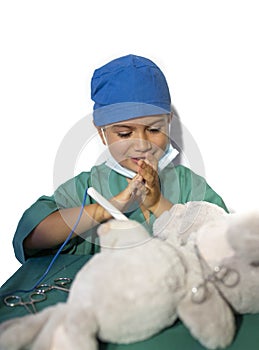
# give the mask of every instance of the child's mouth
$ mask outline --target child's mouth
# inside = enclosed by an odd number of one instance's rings
[[[135,163],[137,164],[139,160],[144,160],[147,158],[143,157],[132,157],[131,160]]]

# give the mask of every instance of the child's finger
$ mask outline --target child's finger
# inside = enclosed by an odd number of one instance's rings
[[[146,163],[149,164],[156,172],[158,169],[158,162],[157,158],[156,158],[151,154],[147,154],[147,156],[145,160]]]
[[[146,195],[146,190],[145,186],[143,182],[136,181],[131,184],[131,195],[135,197],[142,197],[145,193]]]
[[[151,186],[156,181],[158,174],[157,176],[157,171],[150,165],[143,161],[140,162],[143,162],[139,164],[139,173],[143,178],[148,185]]]
[[[132,180],[128,180],[129,186],[128,185],[130,193],[136,195],[136,193],[140,191],[140,189],[142,189],[144,185],[143,181],[143,177],[139,174],[137,174]]]

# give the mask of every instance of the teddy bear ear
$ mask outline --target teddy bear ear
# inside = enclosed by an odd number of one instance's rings
[[[235,251],[238,256],[248,262],[255,267],[259,266],[259,210],[246,213],[236,213],[229,215],[228,220],[228,225],[227,236],[229,243]]]
[[[214,286],[211,283],[206,285],[206,297],[197,303],[192,299],[190,294],[186,295],[184,299],[180,302],[177,310],[178,312],[178,316],[187,327],[195,338],[206,348],[213,349],[220,347],[225,347],[231,343],[234,337],[235,331],[235,322],[233,314],[229,306],[220,295]]]

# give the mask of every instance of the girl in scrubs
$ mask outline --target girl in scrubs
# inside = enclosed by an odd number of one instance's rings
[[[228,210],[220,196],[208,185],[204,179],[182,165],[174,166],[173,161],[177,151],[171,146],[169,132],[172,118],[170,93],[165,77],[157,65],[149,59],[134,55],[128,55],[116,59],[95,70],[91,83],[91,97],[94,102],[93,120],[102,141],[109,149],[109,159],[101,165],[95,166],[88,172],[83,172],[60,186],[52,196],[42,196],[25,212],[18,225],[13,242],[16,255],[19,261],[24,262],[28,257],[46,254],[53,254],[66,239],[78,218],[86,189],[92,186],[128,217],[142,223],[151,234],[154,221],[157,217],[177,203],[184,203],[195,200],[212,202]],[[96,232],[96,226],[112,217],[107,211],[88,196],[86,200],[82,216],[72,238],[65,248],[66,252],[72,254],[93,254],[99,250],[98,239]]]

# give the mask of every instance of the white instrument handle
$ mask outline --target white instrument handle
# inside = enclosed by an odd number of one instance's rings
[[[92,187],[89,187],[87,191],[88,195],[93,198],[93,199],[110,213],[114,218],[118,220],[125,221],[130,220],[122,213],[106,199],[98,192]]]

